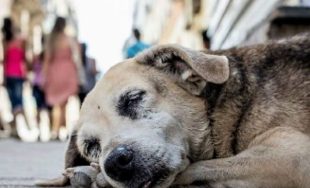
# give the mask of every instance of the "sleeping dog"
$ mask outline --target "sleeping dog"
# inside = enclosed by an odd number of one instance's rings
[[[136,57],[118,64],[109,70],[90,93],[82,106],[80,118],[71,137],[66,156],[66,168],[97,162],[101,168],[102,174],[108,186],[137,188],[144,187],[231,187],[246,188],[309,187],[310,181],[310,35],[306,34],[288,39],[258,45],[219,51],[197,52],[175,45],[157,46],[143,52]],[[44,185],[64,185],[69,181],[66,177],[44,183]]]

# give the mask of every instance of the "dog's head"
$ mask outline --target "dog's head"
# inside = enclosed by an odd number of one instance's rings
[[[177,46],[159,46],[151,49],[139,55],[135,59],[130,59],[111,68],[88,96],[82,106],[80,119],[77,128],[77,143],[80,153],[89,160],[99,162],[107,180],[114,187],[168,187],[173,181],[176,175],[187,167],[191,158],[205,157],[212,154],[213,148],[206,136],[209,134],[205,100],[200,96],[207,84],[212,83],[220,84],[226,82],[229,76],[229,69],[227,57],[194,52]]]

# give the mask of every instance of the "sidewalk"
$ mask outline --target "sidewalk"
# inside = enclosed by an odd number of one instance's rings
[[[45,178],[51,178],[59,176],[61,173],[63,168],[64,154],[66,143],[60,142],[36,143],[23,143],[19,141],[11,139],[2,139],[0,142],[0,187],[36,187],[33,185],[35,180]]]

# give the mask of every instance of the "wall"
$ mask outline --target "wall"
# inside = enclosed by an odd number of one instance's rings
[[[260,42],[264,41],[268,39],[268,33],[270,20],[273,16],[272,13],[280,6],[284,5],[295,6],[304,4],[305,5],[309,3],[309,1],[287,0],[218,0],[211,0],[211,4],[213,4],[213,8],[212,12],[210,16],[210,20],[208,35],[212,38],[211,47],[213,49],[223,49],[239,45],[251,44]]]
[[[158,44],[177,43],[183,46],[198,50],[203,48],[201,31],[207,27],[208,23],[208,0],[139,0],[137,3],[135,12],[134,23],[133,27],[139,28],[142,32],[144,40],[152,44]]]

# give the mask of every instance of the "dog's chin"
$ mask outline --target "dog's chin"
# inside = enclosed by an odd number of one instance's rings
[[[153,171],[150,176],[140,176],[133,178],[135,179],[128,184],[124,186],[126,187],[143,188],[164,188],[168,187],[172,185],[174,181],[176,176],[187,168],[189,164],[189,160],[186,158],[177,166],[179,167],[171,167],[165,166],[167,167],[156,171]]]
[[[152,186],[150,187],[159,188],[166,188],[170,186],[173,182],[175,178],[175,176],[171,176],[167,177],[164,181],[163,179],[161,182],[158,182],[153,185],[151,184]]]
[[[145,179],[144,177],[141,177],[141,179],[134,180],[130,182],[129,181],[127,185],[126,183],[124,187],[141,188],[164,188],[168,187],[172,184],[175,177],[173,176],[156,176],[149,178]]]
[[[106,175],[106,179],[109,183],[111,185],[114,187],[119,188],[165,188],[170,186],[173,182],[175,178],[175,174],[177,173],[170,173],[172,172],[166,169],[165,173],[164,171],[155,173],[152,173],[148,175],[143,175],[137,176],[130,180],[126,182],[122,183],[116,181],[107,176]],[[169,174],[166,173],[169,171]]]

